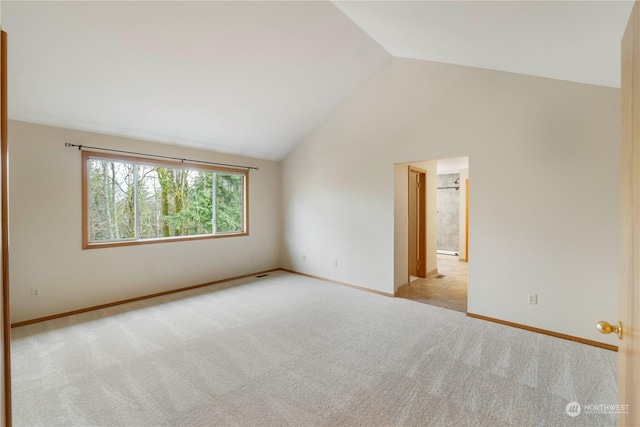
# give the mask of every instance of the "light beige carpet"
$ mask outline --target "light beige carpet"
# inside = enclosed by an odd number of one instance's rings
[[[14,420],[15,426],[417,426],[512,425],[516,426],[615,425],[615,415],[583,413],[573,419],[564,410],[571,400],[583,405],[616,403],[616,353],[466,317],[464,314],[402,299],[393,299],[279,271],[261,279],[246,279],[13,329],[12,345]]]

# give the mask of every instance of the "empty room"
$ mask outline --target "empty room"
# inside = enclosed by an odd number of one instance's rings
[[[633,237],[640,213],[640,113],[640,7],[633,2],[337,1],[169,1],[4,1],[0,4],[2,97],[0,182],[3,328],[1,423],[8,426],[405,426],[640,425],[639,259]],[[455,271],[464,271],[464,298],[453,305],[405,297],[412,285],[451,280]],[[452,244],[438,243],[437,198],[454,200]],[[442,169],[447,159],[465,159],[452,170]]]

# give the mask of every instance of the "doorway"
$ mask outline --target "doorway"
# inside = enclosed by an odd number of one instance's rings
[[[468,277],[468,212],[469,200],[468,196],[469,162],[468,157],[451,159],[405,163],[396,165],[396,236],[395,240],[396,260],[396,296],[431,305],[462,312],[467,311]],[[442,244],[443,234],[446,238],[445,248]],[[399,208],[399,203],[404,200],[403,209]],[[449,228],[443,231],[443,226]]]
[[[408,267],[409,275],[421,278],[426,277],[426,179],[426,171],[409,165],[408,190]]]

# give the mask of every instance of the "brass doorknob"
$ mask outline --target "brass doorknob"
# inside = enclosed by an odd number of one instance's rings
[[[622,329],[622,323],[619,321],[616,325],[612,325],[605,321],[600,321],[596,324],[596,328],[602,333],[605,334],[609,334],[613,332],[617,334],[619,339],[622,339],[623,330]]]

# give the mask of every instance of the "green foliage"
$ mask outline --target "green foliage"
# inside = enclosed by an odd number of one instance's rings
[[[242,226],[243,208],[242,204],[243,182],[242,176],[235,174],[229,174],[217,173],[216,197],[216,217],[217,231],[222,233],[225,232],[237,232],[242,230]]]
[[[131,238],[153,238],[212,234],[215,226],[215,233],[239,232],[243,230],[243,207],[244,176],[239,174],[215,172],[204,170],[165,167],[91,159],[89,165],[90,204],[89,208],[90,241],[117,240]]]
[[[212,233],[212,173],[203,171],[169,170],[167,179],[160,180],[160,184],[163,191],[162,202],[167,204],[168,209],[163,211],[163,218],[165,229],[165,236],[174,236],[208,234]]]

